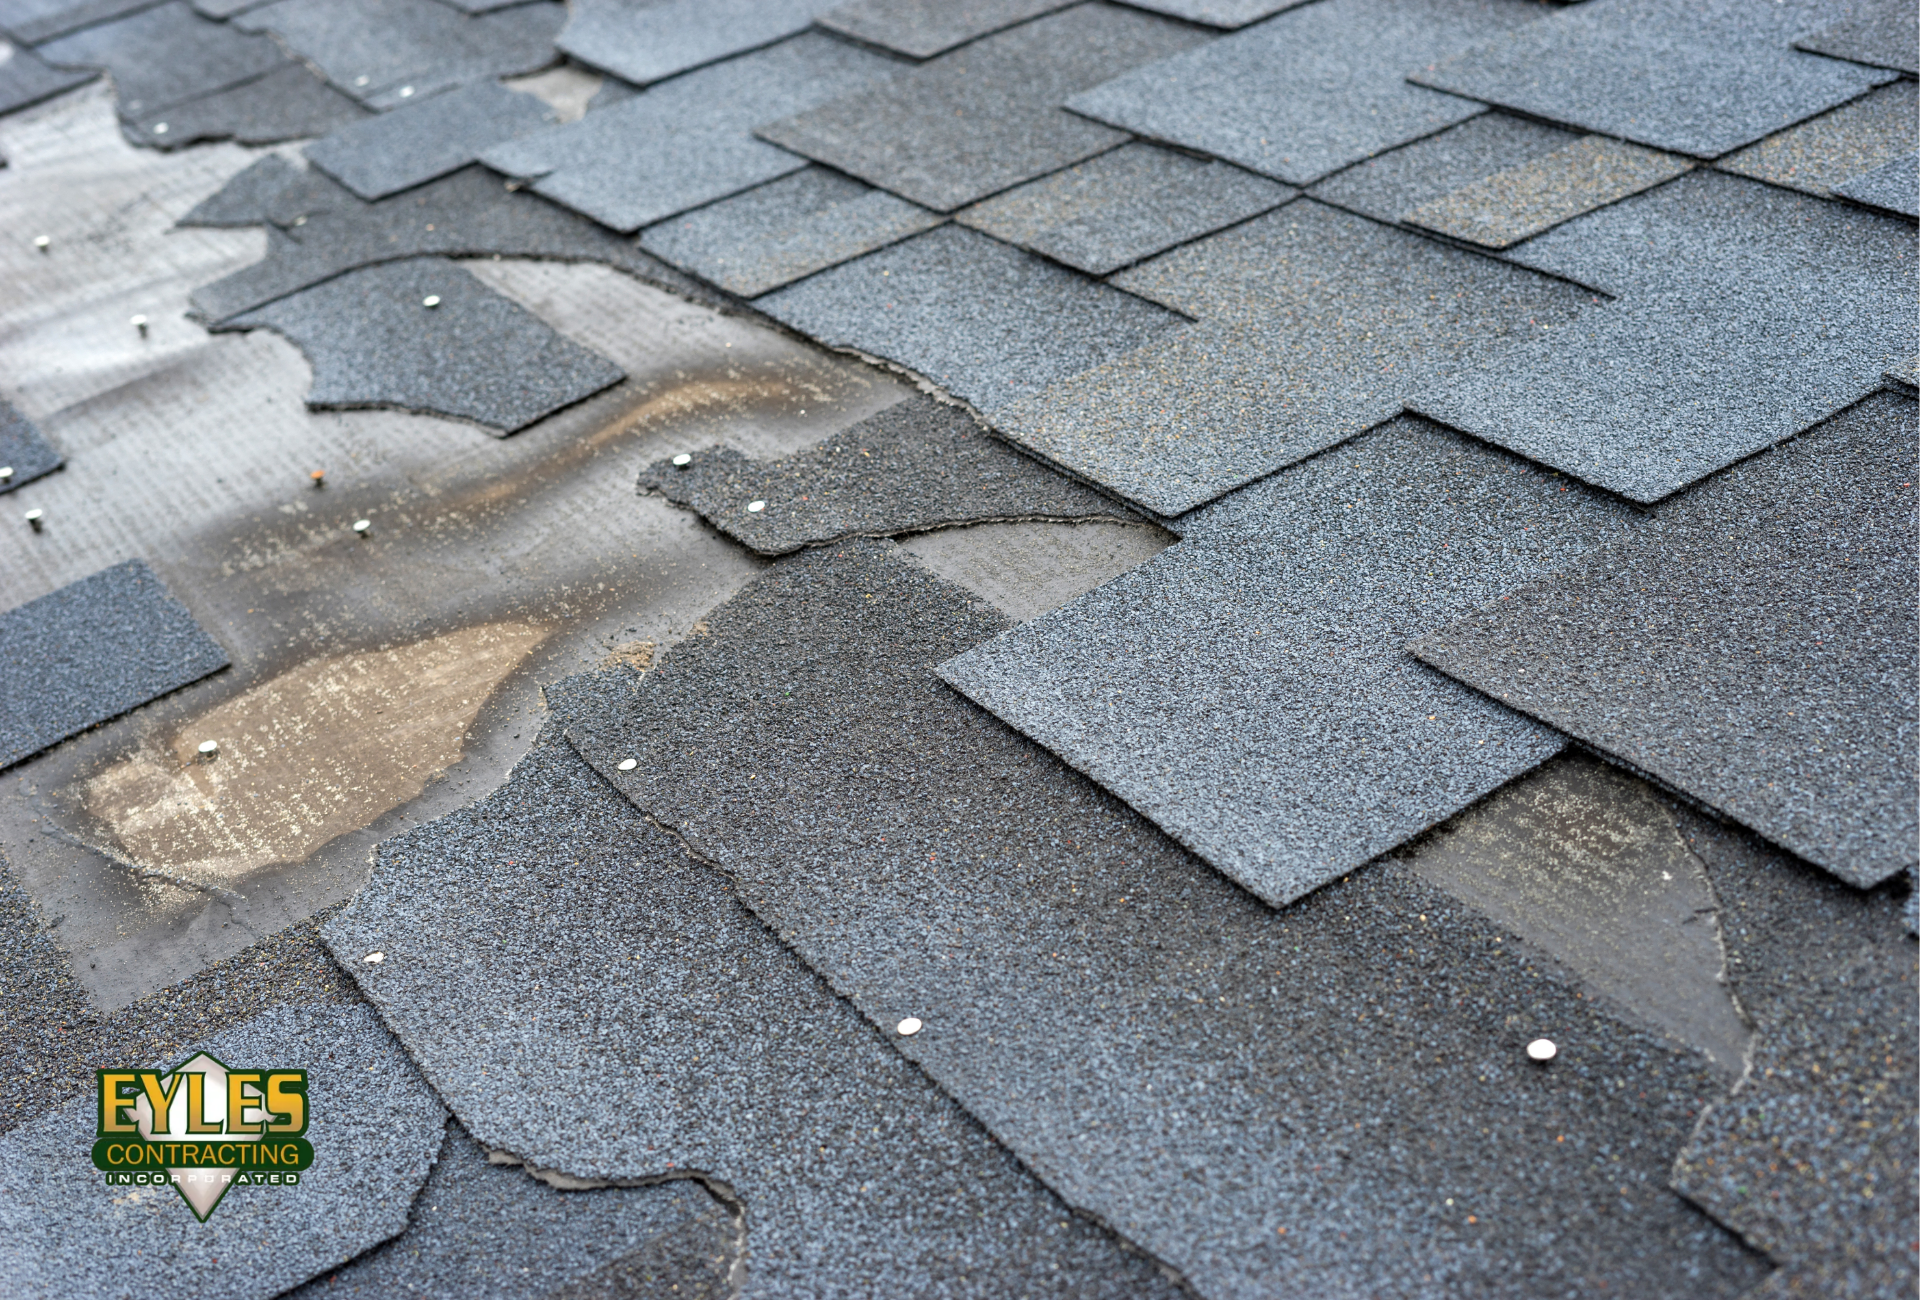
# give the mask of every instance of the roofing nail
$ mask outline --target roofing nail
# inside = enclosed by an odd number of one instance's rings
[[[405,98],[411,97],[414,93],[414,88],[411,86],[403,86],[399,92],[400,97]]]
[[[1558,1050],[1556,1044],[1549,1039],[1541,1038],[1528,1043],[1526,1050],[1530,1059],[1536,1062],[1543,1063],[1550,1061],[1555,1058]]]
[[[354,84],[358,87],[365,87],[369,82],[369,76],[362,75],[357,77]]]
[[[920,1019],[913,1017],[908,1017],[901,1020],[897,1026],[897,1033],[901,1036],[913,1036],[922,1030],[923,1024]]]
[[[43,521],[44,515],[42,509],[36,508],[25,511],[25,519],[35,533],[43,531]]]
[[[163,135],[167,133],[169,128],[167,123],[163,122],[154,125],[152,129],[153,134],[158,135]]]
[[[325,471],[321,469],[312,470],[310,476],[312,486],[316,489],[322,489],[325,485]]]
[[[752,513],[758,513],[764,511],[767,503],[763,500],[755,500],[748,503],[747,510]]]
[[[0,484],[4,484],[10,482],[14,475],[13,467],[9,466],[0,466]]]
[[[363,961],[369,964],[380,964],[384,959],[384,952],[380,951],[375,951],[367,953]]]
[[[35,237],[33,241],[34,247],[43,253],[50,251],[51,240],[49,236],[44,234]]]
[[[422,301],[424,307],[430,309],[437,308],[440,304],[441,300],[438,295],[428,295]]]
[[[357,535],[364,538],[369,535],[371,527],[370,519],[361,519],[355,521],[352,525],[352,531]]]
[[[215,740],[208,740],[200,743],[197,749],[198,757],[197,761],[203,763],[210,762],[217,758],[219,751],[219,743]]]
[[[144,315],[136,314],[130,318],[130,322],[138,331],[142,337],[146,337],[148,330],[148,320]]]
[[[623,771],[632,771],[637,765],[637,760],[629,758],[621,761],[618,765],[618,770]]]
[[[672,458],[671,463],[674,467],[684,469],[690,465],[692,458],[690,454],[686,453],[681,453]]]

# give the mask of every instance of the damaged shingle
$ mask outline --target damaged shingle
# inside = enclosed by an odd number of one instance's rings
[[[640,87],[801,33],[835,0],[582,0],[555,42],[559,49],[583,63]],[[717,97],[713,106],[720,107],[725,101]]]
[[[1483,179],[1402,214],[1402,222],[1486,247],[1502,249],[1593,209],[1677,177],[1692,165],[1674,156],[1599,136],[1588,136],[1562,148]]]
[[[1902,79],[1828,112],[1758,142],[1715,163],[1721,169],[1828,198],[1838,185],[1913,150],[1920,135],[1920,92],[1913,81]]]
[[[47,442],[34,423],[10,403],[0,398],[0,465],[11,471],[4,480],[0,480],[0,493],[8,492],[58,469],[65,462],[59,452]]]
[[[244,34],[231,26],[202,18],[183,2],[176,0],[98,26],[90,27],[40,47],[36,52],[50,64],[104,68],[111,74],[121,117],[138,120],[171,106],[234,87],[282,67],[287,59],[265,36]]]
[[[1064,7],[1078,0],[847,0],[819,15],[820,26],[917,59],[927,59],[967,42]]]
[[[259,145],[318,136],[367,118],[370,112],[340,93],[304,65],[290,60],[266,75],[222,91],[143,114],[139,119],[122,121],[127,138],[146,146],[171,150],[204,141],[231,139],[240,144]]]
[[[304,153],[313,164],[365,200],[379,199],[465,167],[491,146],[532,133],[554,123],[552,112],[533,96],[512,92],[493,81],[484,81],[427,98],[338,131],[307,146]]]

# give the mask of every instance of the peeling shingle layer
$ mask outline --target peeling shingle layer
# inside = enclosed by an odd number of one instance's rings
[[[1478,181],[1403,214],[1401,221],[1486,247],[1505,248],[1581,214],[1679,176],[1692,165],[1674,156],[1598,136],[1589,136],[1564,147]]]
[[[10,403],[0,398],[0,465],[10,469],[11,473],[0,485],[0,493],[5,493],[56,470],[63,464],[63,457],[46,440],[37,427]]]
[[[304,153],[312,163],[367,201],[382,198],[467,166],[491,146],[532,133],[553,123],[552,113],[537,99],[505,89],[496,82],[484,81],[427,98],[337,132],[307,146]]]
[[[1920,92],[1912,80],[1901,79],[1820,116],[1769,137],[1716,162],[1721,169],[1825,197],[1845,181],[1912,150],[1920,136]]]
[[[826,11],[818,20],[825,28],[920,59],[930,58],[959,45],[1032,18],[1066,7],[1077,0],[848,0]]]
[[[805,30],[835,0],[583,0],[554,44],[581,62],[641,86],[781,40]],[[723,107],[726,100],[716,97],[713,107]]]

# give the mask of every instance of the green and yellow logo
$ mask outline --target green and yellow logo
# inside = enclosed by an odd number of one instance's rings
[[[313,1146],[304,1138],[309,1122],[306,1071],[294,1069],[234,1069],[203,1052],[167,1071],[98,1070],[98,1128],[91,1158],[110,1186],[172,1185],[200,1221],[205,1222],[233,1185],[294,1187],[314,1160]]]

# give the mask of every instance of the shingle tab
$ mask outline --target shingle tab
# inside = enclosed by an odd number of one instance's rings
[[[1486,178],[1403,214],[1402,222],[1485,247],[1503,249],[1581,214],[1672,179],[1689,170],[1692,164],[1678,157],[1598,136],[1588,136],[1563,148]]]
[[[59,452],[48,443],[37,427],[9,402],[0,398],[0,464],[12,471],[0,485],[0,494],[10,491],[58,469],[64,462]]]
[[[1079,0],[845,0],[819,16],[820,26],[919,59],[926,59],[993,32],[1068,6]]]
[[[201,18],[186,4],[175,0],[102,25],[87,28],[38,48],[36,54],[55,65],[101,67],[111,72],[119,112],[132,119],[248,81],[280,67],[286,60],[269,39]]]
[[[338,131],[305,147],[307,159],[365,200],[379,199],[465,167],[491,146],[527,135],[554,123],[552,112],[535,97],[510,91],[493,81],[484,81],[427,98]]]
[[[1837,58],[1920,76],[1920,22],[1911,0],[1854,0],[1849,17],[1794,42],[1797,48]]]
[[[157,0],[9,0],[4,12],[0,12],[0,28],[15,44],[27,46],[39,45],[85,27],[106,22],[154,5]]]
[[[1074,111],[1144,136],[1201,151],[1296,185],[1309,184],[1342,167],[1486,111],[1483,105],[1407,83],[1407,72],[1536,16],[1539,6],[1519,0],[1320,0],[1183,55],[1143,67],[1067,101]]]
[[[581,62],[641,87],[781,40],[805,30],[835,0],[588,0],[575,8],[572,18],[555,42],[559,49]]]
[[[1910,217],[1920,218],[1920,153],[1909,152],[1835,186],[1835,194],[1868,206]]]
[[[1307,0],[1126,0],[1136,7],[1211,26],[1230,29],[1241,27],[1302,3]]]
[[[945,212],[1094,155],[1125,141],[1122,133],[1064,111],[1059,105],[1075,94],[1128,69],[1186,49],[1207,38],[1195,31],[1154,17],[1104,4],[1089,4],[1037,20],[981,40],[900,75],[891,82],[776,121],[770,113],[757,132],[762,138],[868,181],[929,208]]]
[[[1415,643],[1412,652],[1428,664],[1653,776],[1858,886],[1877,884],[1914,864],[1920,825],[1910,793],[1920,776],[1920,709],[1912,673],[1920,632],[1911,596],[1916,582],[1913,470],[1920,443],[1912,400],[1882,393],[1811,433],[1732,468],[1661,509],[1658,524],[1618,550],[1523,589]]]
[[[1518,167],[1580,140],[1577,134],[1503,113],[1493,112],[1471,118],[1456,126],[1361,162],[1310,187],[1308,195],[1386,223],[1397,223],[1404,214],[1502,171]]]
[[[369,111],[339,92],[300,62],[288,60],[273,72],[224,90],[148,112],[122,122],[123,133],[136,143],[160,149],[175,149],[210,140],[231,140],[251,146],[315,137],[368,118]]]
[[[1828,198],[1839,184],[1913,150],[1920,137],[1920,90],[1912,80],[1901,79],[1826,113],[1771,136],[1716,162],[1720,169]]]
[[[30,49],[15,47],[6,61],[0,64],[0,114],[11,113],[93,80],[97,72],[85,70],[56,69],[44,62]]]

